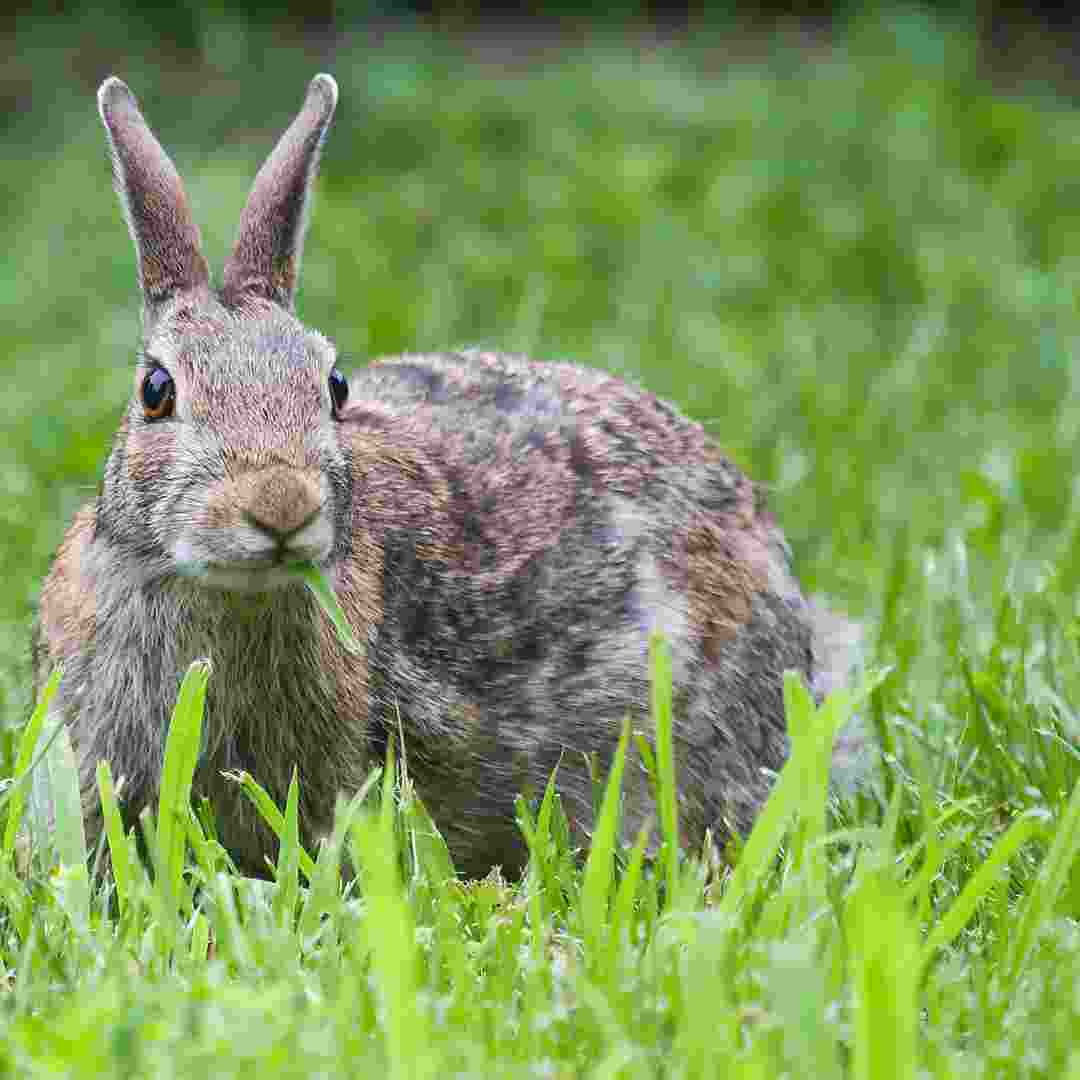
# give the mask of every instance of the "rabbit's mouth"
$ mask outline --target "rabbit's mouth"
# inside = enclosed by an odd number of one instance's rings
[[[297,575],[282,566],[263,570],[244,570],[209,568],[199,579],[201,585],[212,588],[241,592],[270,592],[297,585],[298,581]]]
[[[176,574],[203,587],[246,592],[268,592],[297,585],[296,564],[310,563],[326,568],[334,550],[335,535],[333,519],[315,484],[308,484],[300,493],[310,496],[304,499],[285,499],[281,495],[295,494],[300,488],[293,475],[278,470],[256,475],[256,480],[269,476],[275,484],[252,487],[262,499],[246,498],[242,501],[228,498],[210,499],[202,513],[196,513],[192,525],[182,528],[169,545]]]
[[[250,593],[257,592],[269,592],[295,586],[300,582],[295,569],[298,562],[309,561],[324,567],[330,554],[329,549],[321,546],[315,550],[299,549],[289,545],[276,547],[266,552],[224,559],[209,552],[201,552],[189,541],[181,539],[175,546],[173,553],[175,568],[179,576],[206,588]]]

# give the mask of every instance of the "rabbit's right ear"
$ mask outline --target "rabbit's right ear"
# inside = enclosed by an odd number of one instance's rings
[[[199,230],[193,221],[184,189],[175,167],[147,125],[129,88],[117,77],[109,77],[98,90],[99,111],[108,135],[114,170],[115,184],[136,250],[140,285],[144,301],[144,319],[150,321],[160,306],[179,293],[207,285],[209,278],[208,266],[201,252]]]

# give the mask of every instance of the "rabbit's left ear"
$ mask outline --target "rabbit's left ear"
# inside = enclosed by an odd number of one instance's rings
[[[175,295],[205,286],[209,279],[207,263],[201,252],[199,231],[192,218],[183,186],[175,167],[148,126],[129,87],[120,79],[112,76],[101,85],[98,94],[99,112],[107,132],[113,161],[115,184],[137,253],[139,279],[144,301],[144,320],[151,321],[158,310]]]
[[[258,173],[240,219],[238,237],[224,270],[222,297],[227,306],[239,305],[247,295],[268,298],[290,311],[293,306],[306,224],[306,211],[322,145],[336,107],[338,91],[334,78],[320,73],[309,85],[304,105]]]

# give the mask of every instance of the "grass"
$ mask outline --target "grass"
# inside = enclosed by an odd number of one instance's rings
[[[110,885],[90,879],[72,806],[22,870],[12,824],[0,851],[0,1075],[498,1075],[549,1076],[1080,1077],[1080,719],[1078,434],[1080,109],[1071,95],[1031,81],[1002,93],[971,30],[910,9],[853,20],[829,41],[748,38],[716,28],[674,48],[609,38],[519,57],[507,39],[457,41],[413,32],[294,43],[220,23],[198,57],[170,55],[154,42],[86,45],[86,27],[59,20],[22,31],[3,82],[30,109],[4,119],[5,166],[0,175],[0,401],[4,414],[0,627],[0,775],[22,776],[33,757],[26,644],[32,599],[67,519],[93,488],[128,385],[137,320],[130,248],[112,194],[91,93],[111,69],[128,79],[185,177],[210,251],[223,252],[253,173],[316,70],[333,70],[342,90],[305,258],[301,312],[360,362],[375,353],[482,343],[607,366],[679,402],[769,488],[807,587],[866,620],[868,662],[883,673],[856,703],[882,759],[868,784],[827,788],[828,746],[853,703],[841,696],[817,711],[794,683],[786,689],[794,752],[754,833],[728,861],[675,851],[665,740],[651,731],[662,810],[650,856],[615,845],[616,785],[597,791],[602,811],[590,851],[572,853],[557,798],[518,807],[531,858],[523,881],[458,882],[401,762],[340,811],[332,840],[316,852],[298,850],[295,788],[285,807],[261,805],[257,777],[238,777],[284,838],[272,882],[240,879],[184,795],[198,727],[198,684],[182,695],[163,803],[145,827],[153,877],[113,818]],[[41,763],[56,791],[70,790],[70,751],[58,736]],[[31,815],[23,784],[11,784],[2,814]],[[657,647],[656,717],[664,735],[663,650]],[[115,797],[101,774],[106,820]],[[343,888],[342,859],[360,876]]]

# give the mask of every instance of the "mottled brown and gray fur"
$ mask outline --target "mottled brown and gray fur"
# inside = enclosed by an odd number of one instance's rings
[[[336,794],[354,790],[401,729],[410,774],[465,874],[522,867],[524,854],[512,801],[520,791],[541,791],[556,763],[567,815],[582,837],[590,829],[591,793],[584,753],[608,760],[625,716],[648,725],[647,649],[651,631],[662,630],[673,648],[680,811],[686,842],[748,830],[786,753],[781,674],[789,668],[815,679],[811,611],[790,571],[785,542],[755,487],[690,420],[658,398],[598,371],[483,352],[406,356],[378,362],[352,375],[348,406],[336,416],[327,382],[336,355],[333,345],[292,314],[308,193],[338,93],[331,77],[313,80],[303,108],[255,180],[220,290],[213,289],[180,181],[123,82],[110,78],[98,93],[119,191],[138,257],[144,330],[131,399],[109,457],[100,494],[75,517],[43,589],[35,649],[38,686],[55,663],[65,665],[58,701],[79,756],[90,839],[101,831],[93,770],[102,757],[123,780],[131,815],[156,797],[166,725],[183,672],[196,657],[213,661],[197,790],[214,801],[222,840],[243,869],[261,872],[276,843],[221,771],[246,768],[282,803],[293,766],[300,771],[304,836],[310,843],[329,828]],[[347,654],[303,586],[282,567],[303,558],[324,566],[367,653]],[[154,364],[168,369],[177,387],[173,417],[147,421],[140,400],[141,382]],[[635,762],[627,780],[628,831],[652,813],[646,774]]]

